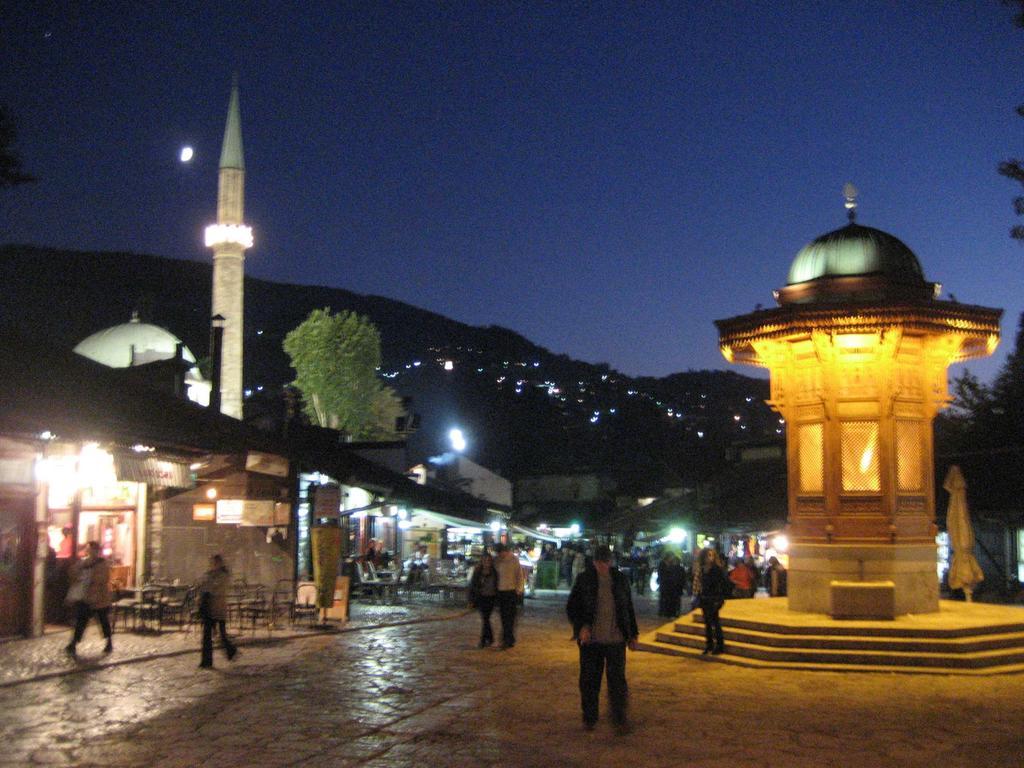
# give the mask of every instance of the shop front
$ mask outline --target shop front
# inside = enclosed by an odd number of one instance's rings
[[[62,621],[64,611],[63,603],[70,579],[70,569],[87,542],[98,541],[102,555],[109,563],[111,588],[117,590],[139,585],[148,576],[147,545],[148,502],[154,490],[170,487],[187,487],[193,484],[187,463],[182,459],[156,455],[153,448],[140,445],[128,448],[91,442],[79,443],[46,442],[37,467],[37,474],[46,491],[45,532],[47,549],[45,583],[45,617],[50,622]]]
[[[0,437],[0,637],[28,633],[32,623],[33,587],[32,569],[34,565],[37,540],[36,527],[36,488],[34,474],[35,449],[33,444]]]
[[[430,558],[437,560],[446,560],[458,558],[466,560],[478,557],[488,543],[493,539],[494,533],[490,526],[480,522],[454,516],[448,514],[416,509],[407,520],[399,522],[402,527],[403,552],[410,555],[424,546]]]

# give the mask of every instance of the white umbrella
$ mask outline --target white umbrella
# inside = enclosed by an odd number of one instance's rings
[[[949,571],[948,582],[951,589],[963,589],[968,602],[972,601],[972,593],[976,585],[983,580],[984,574],[973,554],[975,539],[967,504],[966,493],[966,483],[958,466],[952,465],[949,470],[943,484],[944,489],[950,494],[947,516],[947,527],[953,552],[952,564]]]

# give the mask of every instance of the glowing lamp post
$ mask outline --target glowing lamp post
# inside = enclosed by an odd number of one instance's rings
[[[462,430],[458,428],[452,428],[448,434],[449,441],[453,451],[457,453],[464,453],[467,447],[467,441]]]
[[[932,421],[937,412],[948,405],[947,369],[950,364],[991,354],[998,343],[1000,310],[937,300],[940,286],[926,281],[916,256],[897,237],[854,223],[854,191],[848,190],[849,225],[818,238],[799,252],[790,270],[787,286],[775,292],[779,307],[718,321],[721,351],[728,361],[769,368],[771,384],[770,406],[784,417],[787,428],[789,579],[789,609],[835,614],[836,590],[844,586],[886,586],[893,599],[892,614],[938,611],[935,535]]]

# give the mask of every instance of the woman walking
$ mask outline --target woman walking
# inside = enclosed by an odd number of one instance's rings
[[[717,655],[724,653],[724,636],[720,621],[719,612],[726,598],[732,592],[732,585],[720,561],[718,553],[709,547],[701,550],[694,572],[694,595],[698,597],[704,620],[706,643],[703,653]]]
[[[497,573],[494,567],[493,557],[486,551],[482,556],[479,564],[474,568],[470,583],[469,596],[470,604],[479,611],[482,623],[482,628],[479,647],[484,648],[493,645],[494,639],[490,618],[495,605],[497,594]]]
[[[210,568],[200,581],[197,587],[199,598],[199,613],[203,623],[202,647],[200,668],[213,668],[213,632],[215,624],[219,629],[222,646],[229,661],[235,657],[237,649],[228,637],[226,630],[227,608],[227,598],[230,581],[229,572],[221,555],[217,554],[210,557]]]

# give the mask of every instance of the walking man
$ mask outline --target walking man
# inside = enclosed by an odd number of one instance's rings
[[[579,680],[584,728],[593,730],[598,719],[600,690],[602,675],[606,674],[613,723],[621,735],[631,731],[627,716],[628,691],[625,674],[626,647],[636,651],[638,631],[628,580],[619,570],[611,565],[612,554],[608,546],[599,544],[594,553],[593,566],[580,574],[572,589],[566,608],[580,652],[580,675]]]
[[[109,582],[110,578],[108,561],[102,557],[99,541],[89,541],[87,547],[87,557],[73,568],[72,584],[68,597],[76,612],[73,638],[64,650],[71,658],[76,658],[76,646],[80,642],[89,619],[95,614],[100,624],[106,643],[102,653],[109,655],[112,651],[112,635],[109,619],[109,613],[112,602]]]
[[[221,555],[217,554],[211,557],[209,570],[200,580],[197,586],[197,593],[199,597],[199,613],[203,624],[200,668],[213,668],[213,634],[215,629],[219,630],[222,646],[229,661],[235,657],[237,649],[228,636],[226,630],[228,595],[230,580],[229,571]]]
[[[496,556],[494,566],[497,576],[497,598],[502,628],[502,648],[507,649],[515,646],[515,623],[518,604],[525,590],[525,575],[517,556],[505,545],[500,543],[495,545]]]

